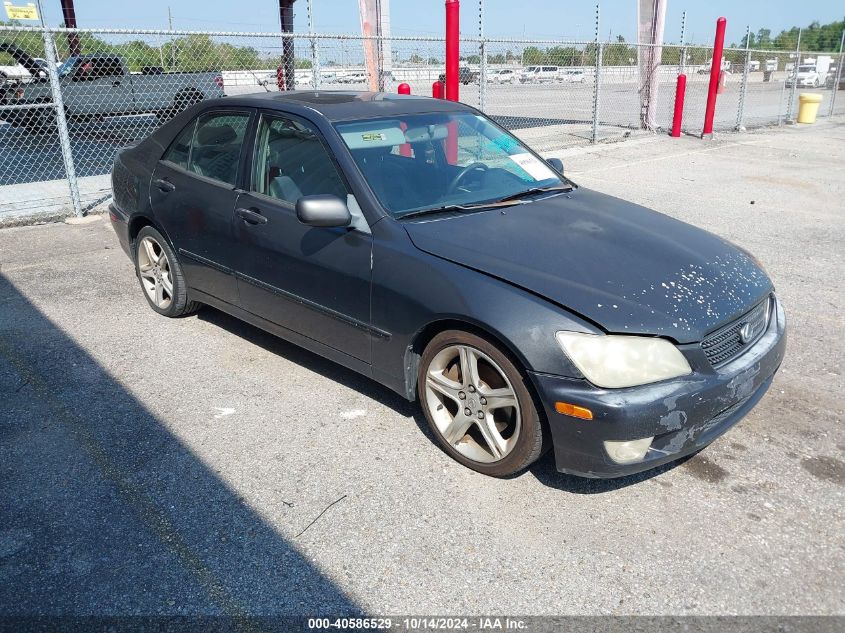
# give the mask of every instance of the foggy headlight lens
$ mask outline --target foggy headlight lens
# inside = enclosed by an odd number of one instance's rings
[[[608,388],[630,387],[690,374],[691,368],[682,353],[669,341],[657,338],[613,335],[598,335],[561,331],[555,335],[563,350],[585,377],[596,386]]]

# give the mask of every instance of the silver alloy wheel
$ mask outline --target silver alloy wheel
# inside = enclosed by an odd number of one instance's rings
[[[146,236],[138,243],[137,252],[138,268],[144,289],[148,297],[158,308],[165,310],[169,308],[173,300],[173,287],[170,263],[162,246],[152,237]]]
[[[496,362],[476,348],[464,345],[454,345],[443,349],[433,358],[426,370],[426,383],[425,403],[438,431],[449,445],[466,457],[477,462],[488,463],[500,461],[512,451],[518,439],[521,428],[521,413],[516,393],[504,372]]]

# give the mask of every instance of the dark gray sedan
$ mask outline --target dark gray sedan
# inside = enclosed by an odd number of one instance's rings
[[[564,177],[559,161],[546,161],[478,111],[461,104],[427,98],[356,92],[294,92],[205,101],[180,114],[140,144],[119,153],[114,161],[111,218],[121,244],[133,260],[144,296],[155,311],[170,317],[186,315],[206,303],[366,375],[420,405],[444,451],[463,464],[488,475],[505,476],[525,468],[551,448],[560,471],[591,477],[614,477],[647,469],[698,451],[739,421],[765,394],[785,354],[785,317],[768,277],[754,257],[721,238],[648,209],[577,186]]]

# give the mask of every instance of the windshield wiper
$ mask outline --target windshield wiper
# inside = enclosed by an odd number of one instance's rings
[[[564,186],[542,187],[534,187],[502,198],[497,202],[505,202],[517,200],[524,198],[528,196],[542,193],[555,192],[568,192],[573,190],[572,185],[562,185]]]
[[[450,204],[442,206],[414,211],[399,216],[398,219],[412,218],[432,214],[444,213],[454,211],[469,211],[483,209],[512,206],[524,203],[521,199],[527,196],[541,193],[558,192],[566,192],[574,190],[570,184],[565,186],[543,187],[536,187],[492,201],[479,203],[467,204]]]
[[[450,204],[442,206],[414,211],[398,216],[398,219],[403,219],[417,217],[426,215],[444,213],[456,211],[469,211],[516,205],[522,203],[516,200],[506,199],[491,201],[493,202],[461,205],[463,204]]]

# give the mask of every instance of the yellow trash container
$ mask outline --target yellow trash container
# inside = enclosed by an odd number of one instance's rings
[[[797,121],[799,123],[811,124],[815,123],[818,111],[823,98],[821,94],[813,93],[801,93],[799,96],[799,107]]]

